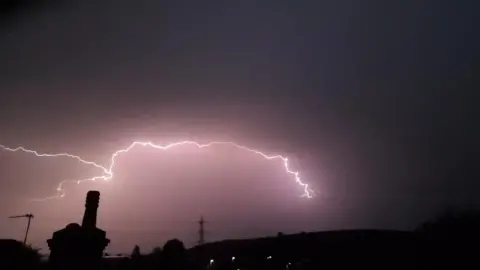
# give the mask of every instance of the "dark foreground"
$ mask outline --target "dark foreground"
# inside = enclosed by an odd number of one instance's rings
[[[210,269],[256,269],[260,270],[281,269],[388,269],[392,270],[419,269],[479,269],[480,265],[476,251],[480,241],[480,213],[475,211],[465,211],[446,213],[422,224],[417,230],[408,232],[402,231],[359,230],[306,233],[291,235],[284,235],[280,233],[275,237],[245,240],[230,240],[202,245],[186,250],[182,242],[175,239],[166,242],[163,248],[157,248],[149,254],[142,254],[139,247],[135,247],[130,257],[110,258],[102,257],[103,251],[110,241],[106,236],[106,232],[96,227],[97,209],[99,207],[100,191],[89,191],[86,197],[85,210],[81,225],[74,223],[69,224],[63,229],[54,232],[51,239],[47,240],[50,251],[49,261],[41,263],[38,252],[14,240],[0,240],[0,269],[50,269],[54,270],[117,269],[160,269],[173,270],[187,269],[191,270]]]
[[[277,237],[243,240],[228,240],[204,245],[185,250],[179,240],[170,240],[164,247],[149,254],[140,254],[138,249],[128,257],[112,257],[103,259],[100,269],[264,269],[403,269],[470,269],[479,267],[476,251],[479,239],[477,235],[462,235],[462,232],[454,231],[437,233],[433,232],[417,232],[362,230],[352,230],[284,235],[280,233]],[[12,240],[0,240],[0,247],[2,256],[1,269],[53,269],[47,262],[40,262],[34,251],[25,247],[19,242]],[[71,269],[76,268],[72,264]]]

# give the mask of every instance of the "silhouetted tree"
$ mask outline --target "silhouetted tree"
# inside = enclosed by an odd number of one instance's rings
[[[139,258],[141,256],[140,251],[140,247],[137,245],[136,244],[133,250],[132,249],[131,258],[134,259]]]
[[[33,260],[33,261],[38,262],[41,260],[42,255],[40,253],[41,248],[36,248],[30,245],[28,245],[24,248],[26,248],[26,253],[29,255],[27,256]]]
[[[185,259],[186,250],[184,246],[183,242],[177,239],[173,239],[168,241],[164,244],[162,256],[164,266],[168,269],[183,269],[185,266]]]
[[[151,253],[150,253],[144,258],[146,262],[149,266],[151,268],[158,268],[158,266],[162,264],[162,249],[159,247],[155,247],[152,251]]]
[[[160,247],[156,247],[152,250],[152,254],[156,256],[160,256],[162,253],[162,248]]]
[[[129,263],[132,269],[140,269],[142,266],[142,257],[140,251],[140,247],[137,245],[135,245],[131,253]]]

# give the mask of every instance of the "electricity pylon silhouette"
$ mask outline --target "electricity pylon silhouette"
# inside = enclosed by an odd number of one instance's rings
[[[198,243],[199,245],[203,245],[205,242],[205,234],[204,225],[206,222],[203,217],[203,215],[202,215],[198,223],[199,223],[199,232],[198,230],[199,235],[199,239]]]
[[[23,243],[26,244],[27,239],[31,222],[31,219],[34,218],[34,215],[30,213],[30,214],[21,215],[13,216],[8,217],[11,218],[28,218],[28,221],[25,235]]]

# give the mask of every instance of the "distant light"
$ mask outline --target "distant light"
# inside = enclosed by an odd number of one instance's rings
[[[214,259],[211,259],[210,262],[210,264],[213,264],[214,263]]]
[[[233,262],[235,260],[235,256],[233,256],[232,259]]]
[[[273,256],[268,256],[267,259],[271,259],[272,257]]]

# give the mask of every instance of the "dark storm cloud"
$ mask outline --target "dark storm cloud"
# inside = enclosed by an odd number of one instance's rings
[[[476,33],[478,4],[472,1],[353,1],[344,1],[181,1],[66,1],[23,12],[19,9],[3,28],[0,37],[0,125],[0,143],[11,145],[23,144],[45,151],[71,151],[105,163],[115,149],[129,144],[134,137],[167,142],[176,138],[214,139],[231,139],[272,152],[278,151],[292,157],[292,162],[322,195],[308,206],[303,219],[292,226],[293,230],[310,226],[318,229],[367,226],[404,228],[412,226],[438,209],[450,204],[480,203],[476,197],[478,173],[476,169],[478,146],[478,105],[479,39]],[[63,170],[41,182],[50,183],[78,168]],[[127,240],[118,240],[123,250],[133,244]],[[116,228],[118,239],[127,228]],[[15,170],[10,169],[6,178],[13,179]],[[133,178],[149,177],[131,172]],[[35,187],[33,180],[23,184]],[[45,232],[52,231],[45,222]],[[30,179],[24,172],[20,178]],[[259,227],[251,233],[263,231]]]

